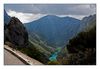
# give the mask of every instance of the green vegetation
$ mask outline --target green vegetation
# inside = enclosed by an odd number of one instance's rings
[[[86,32],[87,31],[79,33],[77,36],[70,40],[68,45],[67,46],[68,51],[70,55],[68,59],[70,61],[66,64],[79,64],[88,65],[86,64],[91,65],[92,64],[96,64],[96,26],[95,26],[89,30]]]
[[[68,46],[67,44],[67,48],[69,49],[69,52],[75,53],[79,51],[77,50],[85,50],[82,48],[96,48],[96,27],[95,25],[92,29],[86,32],[82,32],[77,35],[77,36],[70,40]]]
[[[20,50],[22,52],[33,58],[40,61],[41,62],[45,64],[47,64],[48,61],[49,61],[48,58],[49,55],[47,54],[47,51],[45,51],[45,54],[42,49],[39,50],[39,48],[37,48],[38,47],[38,45],[36,45],[34,46],[34,44],[32,43],[30,41],[28,47],[26,48],[26,47],[25,48],[18,48],[18,50]],[[36,48],[35,46],[37,46]],[[41,50],[41,51],[40,51]]]
[[[43,47],[44,44],[41,42],[37,43],[39,42],[34,42],[30,40],[29,39],[28,46],[26,47],[19,47],[15,48],[17,49],[31,57],[35,59],[40,61],[41,62],[45,64],[52,65],[58,65],[63,64],[67,65],[65,64],[70,65],[90,65],[94,64],[92,65],[96,64],[96,26],[95,26],[90,29],[83,32],[81,32],[76,36],[70,40],[68,45],[61,50],[62,52],[57,58],[57,60],[53,61],[51,61],[49,60],[51,53],[49,50],[50,50],[48,47],[48,50],[46,46]],[[60,51],[61,48],[57,48],[56,50],[55,48],[55,53],[57,52],[61,52]],[[54,53],[53,50],[52,53]],[[63,57],[60,56],[64,55],[63,56]],[[57,57],[57,54],[56,55]]]
[[[59,65],[61,64],[57,61],[49,61],[48,64],[51,65]]]

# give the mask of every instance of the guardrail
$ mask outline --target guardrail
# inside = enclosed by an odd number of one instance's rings
[[[10,47],[6,45],[4,45],[4,49],[5,49],[14,55],[18,58],[24,63],[27,65],[44,65],[42,63],[32,58],[31,58],[28,56],[24,54],[17,50],[14,50]]]

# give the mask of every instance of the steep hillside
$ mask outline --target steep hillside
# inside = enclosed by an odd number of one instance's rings
[[[45,43],[44,45],[44,42],[40,40],[39,36],[35,34],[33,37],[36,39],[29,39],[30,35],[30,33],[29,35],[26,29],[22,23],[18,18],[14,17],[10,17],[10,21],[6,23],[8,23],[9,24],[4,24],[5,27],[4,32],[4,44],[6,44],[14,49],[20,50],[22,52],[33,58],[38,60],[45,64],[47,63],[49,59],[48,59],[52,51],[53,51],[51,47],[47,47]],[[4,14],[7,15],[6,11]],[[6,21],[6,17],[5,15],[5,19]]]
[[[96,25],[96,14],[92,15],[91,15],[87,17],[85,17],[81,20],[80,31],[86,31],[90,29],[94,26]]]
[[[33,33],[33,32],[37,34],[41,39],[41,40],[45,42],[49,45],[53,47],[63,47],[69,39],[73,37],[75,35],[76,35],[79,29],[80,24],[80,20],[74,19],[76,18],[67,17],[61,18],[53,15],[49,15],[47,16],[46,16],[38,20],[34,21],[30,23],[25,24],[26,29],[27,27],[28,33],[31,35],[29,36],[33,36]],[[33,37],[32,38],[35,39]]]
[[[77,65],[95,65],[96,63],[96,25],[94,25],[89,29],[84,31],[79,33],[79,34],[70,40],[69,39],[69,43],[65,46],[65,49],[64,47],[60,53],[59,53],[57,58],[60,63],[62,64]],[[95,21],[94,23],[96,23]],[[66,48],[66,52],[65,50]],[[65,56],[66,55],[68,56]]]
[[[6,24],[6,29],[4,30],[5,34],[4,32],[5,36],[5,42],[12,42],[10,43],[14,44],[14,46],[24,47],[28,45],[28,34],[26,29],[22,23],[22,21],[21,23],[19,19],[15,17],[11,17],[11,19],[9,23],[8,24],[7,26]]]

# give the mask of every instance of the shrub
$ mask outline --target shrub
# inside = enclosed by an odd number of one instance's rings
[[[59,65],[61,64],[57,61],[49,61],[48,64],[51,65]]]

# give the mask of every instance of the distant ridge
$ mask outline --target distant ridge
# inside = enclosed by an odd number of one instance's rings
[[[40,36],[42,40],[46,41],[48,45],[54,46],[55,47],[60,46],[64,46],[68,40],[74,36],[76,33],[77,35],[78,30],[80,26],[80,20],[70,17],[60,17],[52,15],[49,15],[45,16],[41,18],[38,20],[28,23],[24,24],[27,29],[29,34],[32,36],[33,35],[32,32],[33,32]],[[66,39],[67,37],[67,41]]]

